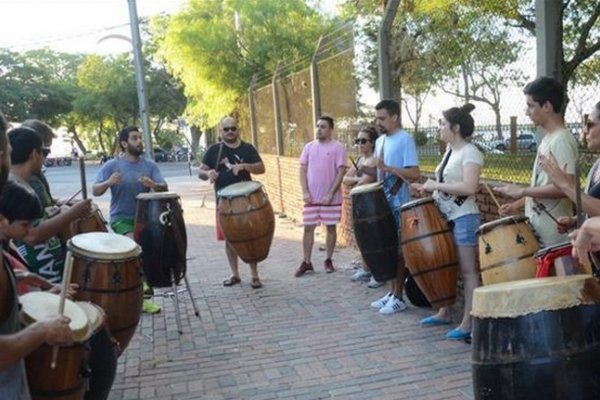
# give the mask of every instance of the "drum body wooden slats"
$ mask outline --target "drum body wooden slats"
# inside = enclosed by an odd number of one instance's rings
[[[455,302],[456,296],[457,268],[457,258],[451,230],[447,221],[442,215],[431,198],[424,198],[407,203],[401,207],[401,231],[400,240],[402,251],[407,267],[423,293],[434,308],[451,305]]]
[[[84,398],[86,400],[104,400],[108,399],[116,373],[117,367],[117,361],[119,352],[116,342],[112,337],[106,323],[106,315],[100,307],[90,302],[76,302],[87,314],[92,332],[89,342],[89,363],[90,376]]]
[[[90,330],[87,315],[76,303],[66,300],[65,313],[71,320],[70,327],[73,333],[75,341],[72,345],[59,347],[55,368],[51,369],[53,346],[43,344],[25,358],[25,365],[28,383],[33,400],[49,399],[56,400],[81,400],[84,395],[86,381],[89,376],[88,360],[89,356],[89,340]],[[44,292],[30,292],[20,297],[20,301],[23,307],[21,316],[25,325],[44,319],[52,315],[56,315],[58,310],[59,296]]]
[[[382,282],[395,278],[397,274],[398,242],[398,231],[391,208],[380,185],[375,183],[356,187],[350,192],[352,201],[353,228],[356,241],[362,257],[369,268],[375,280]]]
[[[137,195],[137,202],[134,233],[135,239],[142,247],[142,265],[146,280],[151,287],[171,287],[173,282],[177,285],[184,278],[187,267],[187,234],[179,195],[173,192],[158,192],[156,193],[145,193]]]
[[[594,278],[582,275],[513,281],[481,287],[475,290],[473,309],[472,369],[475,400],[523,400],[538,399],[585,400],[600,399],[600,308],[599,300],[600,286]],[[541,299],[554,300],[559,306],[549,306],[547,310],[536,306],[531,310],[519,311],[510,315],[502,315],[503,310],[512,308],[509,304],[514,301],[523,304],[536,295]],[[486,307],[492,312],[479,315],[478,306],[482,294],[481,290],[493,289],[484,296],[497,303]],[[562,290],[559,285],[573,285],[565,280],[581,280],[581,288]],[[557,285],[556,289],[546,293],[539,287],[549,283]],[[514,297],[512,290],[523,293]],[[569,296],[576,302],[571,302]]]
[[[275,224],[273,209],[260,183],[255,181],[249,181],[232,184],[220,190],[217,195],[219,199],[219,216],[222,229],[227,242],[235,249],[242,260],[247,263],[257,263],[267,258],[274,234]]]
[[[71,238],[77,234],[92,232],[108,232],[106,221],[102,215],[97,205],[92,204],[91,210],[89,214],[70,223],[59,233],[59,236],[64,244]]]
[[[140,263],[140,247],[131,239],[125,236],[111,233],[94,232],[75,235],[66,245],[73,255],[73,269],[71,282],[80,285],[74,299],[81,301],[89,301],[98,305],[106,312],[108,324],[111,333],[118,342],[122,351],[126,348],[136,329],[140,318],[143,298],[142,277],[142,271]]]
[[[479,252],[480,268],[483,285],[491,284],[524,279],[534,278],[536,271],[536,263],[533,257],[540,247],[539,243],[531,227],[528,222],[528,218],[523,216],[509,216],[481,225],[477,232],[479,243]]]

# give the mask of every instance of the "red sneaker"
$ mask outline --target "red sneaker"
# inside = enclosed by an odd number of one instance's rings
[[[324,262],[324,266],[326,273],[331,273],[335,271],[335,269],[334,267],[331,259],[326,259]]]
[[[294,276],[296,277],[300,277],[306,273],[307,272],[314,272],[314,267],[313,269],[312,263],[307,263],[303,261],[296,271],[295,272]]]

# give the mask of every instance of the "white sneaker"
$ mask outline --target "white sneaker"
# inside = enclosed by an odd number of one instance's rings
[[[396,298],[398,297],[392,296],[386,303],[379,311],[380,314],[389,315],[395,313],[400,312],[406,309],[407,307],[406,303],[401,299]]]
[[[371,278],[368,284],[368,287],[371,288],[378,288],[384,285],[385,283],[386,282],[381,282],[374,279],[375,278],[371,276]]]
[[[385,306],[389,299],[393,296],[391,292],[390,292],[386,294],[386,295],[379,299],[371,303],[371,307],[378,309],[380,309]]]
[[[371,278],[371,273],[364,270],[364,269],[360,268],[350,279],[352,282],[367,281]]]

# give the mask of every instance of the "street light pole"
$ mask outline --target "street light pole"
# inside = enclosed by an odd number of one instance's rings
[[[147,95],[145,88],[143,61],[141,46],[141,40],[139,30],[139,24],[135,0],[128,0],[133,52],[137,90],[140,116],[142,124],[144,144],[146,157],[150,159],[154,159],[149,117],[149,109]]]

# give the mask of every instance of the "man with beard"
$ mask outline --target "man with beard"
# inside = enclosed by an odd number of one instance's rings
[[[266,171],[263,162],[254,146],[241,140],[236,118],[226,116],[219,125],[220,135],[222,141],[209,147],[204,155],[198,174],[200,180],[208,180],[214,184],[215,194],[221,189],[235,183],[251,180],[251,174],[262,174]],[[231,271],[231,276],[223,281],[223,286],[232,286],[241,282],[238,264],[238,253],[226,240],[225,247],[226,253]],[[249,263],[252,278],[251,287],[255,289],[262,287],[258,272],[256,263]],[[219,222],[219,214],[217,209],[216,222],[216,232],[217,240],[223,241],[225,238]]]
[[[166,191],[168,187],[156,163],[142,157],[144,149],[142,135],[138,127],[130,126],[121,130],[118,136],[119,144],[123,152],[122,155],[106,162],[99,171],[92,189],[94,196],[102,196],[109,187],[111,192],[110,215],[110,225],[114,232],[134,239],[134,230],[136,206],[136,196],[141,193],[145,193],[152,190],[157,192]],[[150,313],[160,312],[160,307],[146,299],[143,305],[143,311]]]
[[[302,188],[304,206],[303,211],[303,222],[304,226],[303,241],[303,261],[294,273],[296,278],[314,270],[311,260],[315,228],[320,223],[326,226],[326,258],[324,262],[325,273],[331,273],[335,271],[332,259],[337,237],[336,226],[341,218],[342,195],[340,189],[345,170],[347,155],[344,146],[333,138],[334,120],[328,116],[321,116],[317,122],[317,139],[307,143],[303,149],[300,159],[300,181]]]

